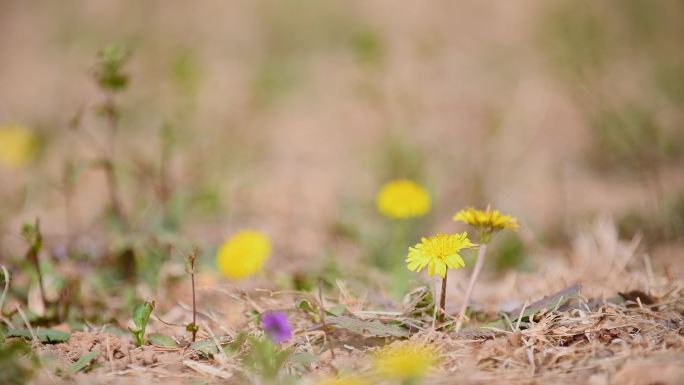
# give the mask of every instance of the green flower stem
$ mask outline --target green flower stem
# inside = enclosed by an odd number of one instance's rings
[[[392,275],[392,286],[389,293],[394,297],[398,298],[402,298],[409,286],[410,273],[403,262],[405,258],[407,248],[409,244],[407,235],[410,229],[411,224],[408,219],[394,221],[392,232],[392,244],[388,253],[383,256],[382,266],[390,271]]]
[[[455,331],[458,332],[462,326],[470,299],[474,288],[483,266],[485,258],[487,247],[487,243],[481,243],[479,247],[478,252],[476,263],[469,282],[461,309],[459,313],[458,320],[455,327]]]
[[[395,225],[393,231],[393,254],[391,257],[393,266],[397,265],[395,260],[396,256],[403,255],[404,253],[407,241],[407,229],[408,225],[407,220],[399,220],[395,221]]]

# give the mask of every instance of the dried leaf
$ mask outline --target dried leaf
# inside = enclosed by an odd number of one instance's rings
[[[642,291],[638,290],[633,290],[625,293],[621,292],[617,293],[626,301],[630,301],[636,303],[639,301],[643,304],[648,305],[653,305],[656,301],[652,296]]]
[[[518,318],[520,317],[522,321],[526,321],[533,315],[542,311],[550,311],[567,303],[571,299],[577,298],[581,287],[579,284],[575,284],[535,302],[526,307],[521,318],[520,313],[523,309],[521,308],[514,310],[506,314],[509,319],[517,322]]]
[[[408,331],[398,327],[384,324],[378,321],[366,321],[344,316],[331,316],[326,318],[326,323],[332,325],[350,330],[351,331],[365,336],[386,337],[408,337]]]

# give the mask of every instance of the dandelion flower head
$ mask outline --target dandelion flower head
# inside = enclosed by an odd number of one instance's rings
[[[269,239],[263,234],[257,231],[243,230],[234,235],[222,244],[217,253],[216,259],[219,270],[227,277],[233,279],[240,279],[245,278],[259,271],[269,256],[271,249],[271,245]]]
[[[373,358],[373,365],[380,374],[388,377],[405,379],[422,377],[439,362],[439,357],[438,352],[434,349],[425,345],[414,342],[409,342],[401,344],[393,344],[385,347],[375,354]]]
[[[29,163],[32,159],[35,153],[37,141],[35,135],[27,129],[19,126],[5,126],[0,128],[0,165],[5,165],[9,167],[16,168],[21,167]]]
[[[512,216],[503,214],[498,210],[493,210],[489,207],[483,211],[469,207],[459,211],[453,217],[453,221],[461,221],[474,227],[481,231],[490,232],[502,230],[504,229],[517,230],[519,226],[516,218]]]
[[[455,234],[438,234],[428,238],[422,237],[421,242],[412,247],[410,247],[406,261],[408,270],[419,272],[427,266],[429,276],[433,276],[435,273],[444,279],[448,268],[453,269],[457,269],[465,265],[463,259],[459,254],[459,250],[477,247],[469,239],[466,232]]]
[[[376,203],[378,211],[389,218],[398,219],[403,219],[423,216],[429,212],[431,204],[431,200],[427,191],[421,186],[413,181],[405,179],[397,179],[389,182],[382,186],[376,197]]]

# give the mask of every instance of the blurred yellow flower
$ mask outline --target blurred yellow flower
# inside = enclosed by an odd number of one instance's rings
[[[435,349],[415,342],[407,342],[399,344],[393,344],[385,347],[375,354],[373,358],[373,364],[378,373],[387,377],[407,379],[422,377],[438,363],[439,359],[439,354]]]
[[[37,141],[35,135],[28,129],[18,126],[5,126],[0,128],[0,164],[15,168],[23,166],[31,161],[35,153]]]
[[[401,179],[388,182],[382,186],[376,197],[376,201],[377,209],[385,216],[395,219],[403,219],[423,216],[430,210],[431,202],[430,196],[426,190],[418,184],[413,181],[405,179]]]
[[[369,385],[369,383],[357,377],[348,377],[344,378],[327,378],[317,382],[316,381],[316,385]]]
[[[247,277],[259,271],[270,254],[271,248],[269,239],[263,234],[259,232],[247,230],[244,230],[237,233],[222,244],[217,253],[216,259],[219,270],[227,277],[233,279],[239,279]]]
[[[460,221],[482,230],[496,231],[506,229],[517,230],[519,227],[517,219],[509,215],[504,215],[498,210],[493,210],[489,207],[484,211],[469,207],[459,211],[453,217],[453,221]]]
[[[423,268],[428,267],[428,275],[432,276],[436,273],[443,278],[446,276],[447,268],[457,269],[465,265],[463,260],[458,252],[463,249],[472,248],[477,246],[470,241],[466,232],[458,234],[438,234],[428,238],[422,237],[421,242],[412,247],[410,247],[406,261],[408,269],[412,271],[420,272]]]

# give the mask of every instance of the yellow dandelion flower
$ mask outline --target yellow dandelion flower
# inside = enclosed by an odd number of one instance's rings
[[[6,126],[0,128],[0,163],[13,168],[22,167],[31,161],[35,153],[37,141],[35,135],[27,129],[19,126]]]
[[[439,354],[435,349],[415,342],[408,342],[400,344],[393,344],[385,347],[375,354],[373,358],[373,364],[378,373],[388,377],[405,379],[422,377],[439,362]]]
[[[247,277],[255,273],[261,269],[271,250],[270,240],[263,234],[255,231],[244,230],[237,233],[222,244],[217,253],[216,259],[219,270],[227,277],[233,279],[239,279]]]
[[[457,269],[465,265],[463,259],[459,254],[459,250],[477,247],[470,240],[466,232],[458,234],[438,234],[427,238],[423,237],[419,243],[409,249],[408,255],[405,261],[409,270],[419,272],[427,266],[428,268],[428,275],[432,276],[436,273],[443,278],[446,276],[447,268]]]
[[[413,181],[405,179],[400,179],[389,182],[382,186],[376,197],[376,204],[379,212],[388,217],[395,219],[403,219],[423,216],[430,211],[431,200],[427,191],[417,183]]]
[[[357,377],[348,377],[344,378],[327,378],[317,382],[316,381],[316,385],[369,385],[369,383]]]
[[[493,210],[489,207],[484,211],[469,207],[459,211],[453,216],[453,220],[463,222],[477,228],[492,231],[496,231],[506,229],[517,230],[519,227],[517,219],[512,216],[503,214],[498,210]]]

